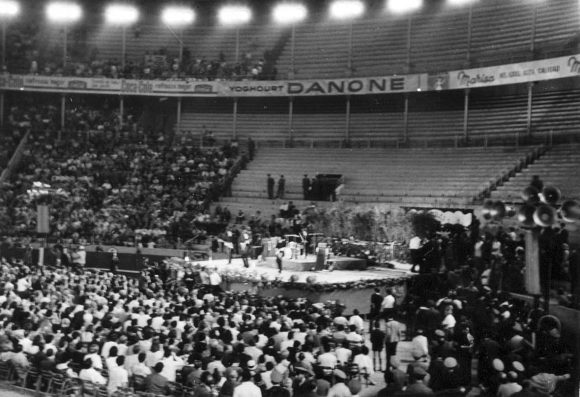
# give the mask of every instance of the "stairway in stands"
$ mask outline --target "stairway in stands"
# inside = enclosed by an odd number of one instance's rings
[[[303,148],[287,149],[261,149],[247,168],[238,175],[232,186],[232,197],[222,198],[220,204],[229,208],[234,215],[240,209],[250,216],[260,209],[264,217],[276,213],[283,201],[267,199],[266,180],[268,172],[277,180],[281,174],[286,175],[286,200],[292,200],[300,210],[311,203],[303,200],[301,183],[304,173],[311,177],[317,174],[342,174],[345,182],[342,200],[355,204],[380,203],[391,203],[408,206],[448,208],[471,206],[487,190],[529,162],[537,155],[537,147],[508,148],[504,147],[485,148],[389,149],[307,149]],[[317,202],[318,206],[331,205],[326,202]]]
[[[580,199],[580,144],[567,144],[553,146],[541,157],[533,163],[522,169],[514,176],[492,193],[491,199],[499,199],[508,202],[522,202],[521,193],[523,189],[529,185],[533,175],[538,175],[545,185],[553,185],[559,188],[562,193],[563,199]]]

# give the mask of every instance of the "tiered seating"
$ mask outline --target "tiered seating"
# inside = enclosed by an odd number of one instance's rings
[[[475,66],[483,66],[492,64],[517,62],[526,60],[526,56],[531,55],[529,51],[531,43],[534,11],[534,4],[529,2],[517,1],[513,2],[481,2],[474,6],[472,24],[473,24],[471,54]]]
[[[281,204],[266,200],[266,174],[270,173],[277,178],[283,173],[287,181],[285,199],[294,201],[299,206],[304,205],[301,182],[304,173],[311,177],[319,173],[343,174],[345,185],[341,198],[346,201],[359,203],[378,202],[415,205],[445,206],[470,204],[474,199],[499,180],[504,178],[516,168],[528,161],[534,150],[528,147],[517,150],[498,147],[493,148],[443,149],[362,149],[358,150],[292,149],[262,150],[246,171],[241,172],[234,182],[232,198],[225,199],[228,207],[241,208],[255,212],[263,203],[265,210],[276,208]]]
[[[568,42],[578,34],[577,23],[578,3],[572,0],[567,1],[537,2],[537,13],[535,37],[535,44],[536,50],[546,57],[562,55],[561,51],[566,49]]]
[[[351,23],[330,21],[324,16],[314,15],[306,21],[296,26],[294,61],[297,78],[324,78],[379,75],[415,72],[456,70],[465,67],[469,52],[472,66],[500,64],[575,52],[573,41],[577,32],[577,1],[565,0],[548,2],[492,0],[473,4],[471,21],[469,17],[469,7],[450,7],[438,2],[431,2],[412,15],[409,26],[409,15],[396,15],[385,11],[382,5],[372,6],[365,17]],[[171,58],[178,57],[180,39],[190,56],[217,60],[222,53],[228,63],[235,61],[237,31],[213,25],[214,21],[196,24],[181,31],[173,31],[158,22],[158,9],[142,10],[143,19],[136,25],[125,30],[127,59],[140,61],[144,54],[165,50]],[[121,38],[123,31],[121,27],[108,26],[99,20],[90,20],[69,29],[69,54],[73,61],[86,61],[92,55],[99,59],[120,60],[122,56]],[[279,78],[287,78],[292,66],[292,47],[285,40],[279,41],[287,32],[264,17],[254,23],[239,28],[239,49],[241,55],[251,52],[253,59],[261,58],[265,50],[282,51],[278,64]],[[63,31],[62,27],[44,23],[35,34],[34,42],[42,58],[48,57],[59,63],[61,56],[50,54],[44,49],[61,49]],[[348,70],[348,46],[352,27],[352,70]],[[202,12],[214,12],[214,3]],[[31,18],[43,18],[32,11]],[[61,51],[50,51],[57,55]],[[33,60],[29,57],[25,64]]]
[[[553,185],[561,189],[562,193],[564,199],[580,199],[580,175],[577,170],[580,170],[580,145],[559,145],[552,148],[543,156],[538,160],[524,169],[502,186],[498,187],[497,191],[492,192],[492,198],[504,200],[510,202],[521,202],[521,191],[529,185],[533,175],[538,175],[545,185]]]
[[[468,16],[464,8],[446,8],[444,12],[428,12],[420,15],[412,21],[411,42],[411,70],[416,72],[433,71],[444,71],[455,70],[463,68],[466,60],[468,45]]]
[[[485,138],[492,140],[500,140],[514,144],[516,139],[516,135],[525,136],[527,127],[527,98],[526,89],[524,85],[520,86],[511,86],[515,92],[511,92],[509,87],[503,91],[496,89],[480,89],[471,91],[470,102],[470,109],[468,125],[469,133],[470,138],[474,141],[480,141]]]
[[[218,29],[206,26],[196,26],[192,28],[184,30],[183,34],[176,32],[182,39],[185,50],[190,52],[193,58],[205,58],[209,60],[218,60],[221,52],[224,54],[227,62],[235,62],[236,38],[236,29]],[[167,27],[161,24],[146,23],[136,28],[129,28],[126,33],[126,44],[127,58],[131,60],[141,60],[146,52],[152,53],[161,49],[167,49],[173,56],[177,57],[179,50],[179,41]],[[251,25],[240,29],[240,57],[249,53],[257,60],[263,56],[264,51],[272,49],[281,32],[281,28],[274,26],[259,26]],[[120,43],[123,31],[119,28],[101,27],[92,26],[95,34],[89,36],[87,43],[90,47],[99,48],[99,57],[111,59],[121,59],[122,49]]]
[[[535,136],[540,136],[552,133],[554,134],[554,139],[558,139],[558,135],[576,133],[580,124],[580,115],[577,110],[580,105],[580,91],[577,84],[571,79],[560,80],[538,83],[534,88],[533,101],[532,124],[532,131]]]

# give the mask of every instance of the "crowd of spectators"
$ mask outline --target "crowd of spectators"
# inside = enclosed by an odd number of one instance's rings
[[[234,162],[234,152],[220,148],[173,147],[163,135],[146,135],[138,128],[135,119],[130,115],[125,118],[124,127],[120,130],[118,114],[79,106],[66,112],[68,131],[60,141],[53,125],[56,110],[51,106],[21,114],[16,107],[10,114],[11,125],[32,130],[19,167],[13,174],[10,183],[2,187],[2,233],[27,236],[35,234],[37,224],[36,205],[50,203],[51,236],[76,243],[89,242],[135,246],[140,238],[164,245],[179,238],[186,239],[193,237],[197,232],[191,224],[205,212],[208,192],[213,185],[222,181]]]
[[[225,80],[269,80],[277,78],[270,51],[265,51],[263,56],[257,56],[250,51],[243,54],[239,60],[232,60],[233,55],[221,52],[214,57],[194,54],[186,45],[182,55],[164,48],[144,53],[140,59],[127,58],[123,63],[121,59],[107,59],[101,56],[97,48],[88,49],[83,39],[74,36],[69,45],[67,61],[63,64],[62,50],[54,51],[50,48],[42,48],[39,28],[33,24],[18,24],[9,29],[7,45],[7,64],[2,66],[2,73],[25,74],[48,76],[64,76],[106,78],[179,80],[190,79],[202,81]]]
[[[245,292],[223,291],[218,273],[214,269],[186,264],[184,268],[172,271],[162,266],[146,267],[138,279],[110,273],[97,273],[76,269],[25,266],[21,261],[2,259],[0,278],[0,360],[14,366],[14,375],[23,385],[42,389],[48,386],[32,377],[30,368],[74,379],[68,384],[80,387],[104,387],[112,395],[119,390],[143,391],[161,395],[179,394],[188,389],[192,396],[353,396],[382,377],[386,383],[385,388],[374,388],[373,394],[378,397],[396,395],[432,395],[436,392],[491,396],[571,396],[570,361],[572,356],[562,338],[558,320],[514,300],[507,294],[441,275],[434,277],[419,276],[409,290],[409,298],[402,302],[396,300],[390,290],[375,289],[368,318],[357,310],[347,314],[303,298],[263,297]],[[410,341],[412,361],[403,366],[396,346],[404,340]]]

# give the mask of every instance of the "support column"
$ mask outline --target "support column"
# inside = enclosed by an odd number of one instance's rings
[[[235,56],[236,62],[239,62],[240,60],[240,33],[239,28],[236,28],[235,47]]]
[[[177,116],[176,123],[176,134],[179,135],[181,134],[181,125],[182,105],[182,99],[180,96],[178,99],[177,97],[177,101],[176,118]]]
[[[0,127],[4,127],[4,120],[5,116],[4,112],[5,104],[5,95],[4,91],[0,91]]]
[[[348,44],[347,64],[348,76],[352,77],[354,73],[353,66],[353,22],[351,21],[349,25]]]
[[[468,144],[469,140],[469,107],[470,91],[469,87],[464,90],[464,110],[463,131],[463,136],[465,144]]]
[[[61,123],[60,127],[62,132],[65,128],[65,120],[66,102],[66,95],[62,94],[64,95],[61,95]]]
[[[295,98],[290,96],[289,100],[288,117],[288,138],[291,142],[292,141],[294,137],[293,136],[293,106]]]
[[[66,25],[64,25],[63,30],[63,69],[66,65],[67,57],[68,35],[68,30]]]
[[[407,37],[407,49],[406,47],[407,52],[406,65],[407,73],[411,73],[411,62],[412,32],[412,16],[409,16],[408,20]]]
[[[122,96],[120,96],[119,105],[119,132],[121,131],[123,127],[124,113],[124,97]]]
[[[531,142],[532,134],[532,118],[533,96],[533,90],[534,84],[535,83],[532,82],[528,83],[528,92],[527,111],[527,115],[526,122],[527,124],[526,129],[527,133],[527,137]]]
[[[535,51],[535,43],[537,27],[538,9],[539,3],[535,3],[533,13],[532,27],[531,31],[530,44],[530,51],[531,57],[533,60],[533,56]]]
[[[237,98],[232,99],[234,100],[233,107],[233,114],[232,133],[232,139],[237,139],[237,120],[238,106],[238,102],[239,98],[235,97]]]
[[[184,50],[183,33],[183,29],[180,30],[179,50],[179,58],[180,66],[183,67],[183,56]]]
[[[404,99],[404,111],[403,118],[404,122],[403,135],[403,142],[407,145],[409,141],[408,132],[409,128],[408,127],[408,123],[409,103],[409,94],[405,92]]]
[[[347,95],[346,100],[346,110],[345,131],[345,140],[348,142],[350,139],[350,131],[351,111],[351,97]]]
[[[121,64],[122,72],[124,72],[126,63],[126,28],[127,27],[123,26],[122,31],[122,57]]]
[[[291,32],[291,63],[290,70],[288,74],[288,78],[290,79],[294,79],[295,77],[295,52],[296,44],[295,46],[296,36],[296,25],[292,23]]]
[[[2,27],[2,66],[5,66],[6,64],[6,20],[5,22],[3,19],[1,29]]]
[[[466,62],[466,67],[470,67],[469,66],[471,62],[471,45],[472,39],[473,21],[472,23],[473,17],[473,3],[470,3],[468,11],[467,32],[467,41]]]

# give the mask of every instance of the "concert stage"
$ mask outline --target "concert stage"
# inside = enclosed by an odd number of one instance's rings
[[[327,267],[336,270],[353,270],[355,271],[367,269],[367,261],[363,259],[336,256],[332,256],[328,261]],[[315,271],[317,256],[311,254],[306,257],[301,256],[295,259],[282,258],[282,266],[285,270],[298,272],[309,271]],[[264,262],[260,263],[261,266],[265,266],[277,269],[276,261],[274,257],[268,257]]]
[[[337,262],[344,266],[364,266],[364,268],[349,270],[324,270],[320,271],[302,270],[305,265],[313,266],[316,257],[312,255],[305,261],[283,260],[283,268],[282,273],[278,272],[275,260],[269,258],[264,262],[251,260],[249,269],[244,268],[241,259],[233,259],[231,265],[222,260],[200,263],[211,267],[216,266],[219,272],[233,273],[234,277],[230,278],[224,277],[223,289],[231,291],[246,291],[267,297],[272,297],[281,295],[290,298],[305,298],[316,303],[324,303],[328,301],[338,301],[345,306],[345,314],[351,314],[354,309],[358,309],[362,314],[368,313],[370,305],[370,297],[376,287],[384,294],[386,286],[392,288],[398,302],[402,302],[405,298],[407,293],[407,281],[416,275],[409,271],[410,265],[402,263],[392,263],[394,269],[383,267],[367,267],[365,261],[348,258]],[[261,281],[248,282],[239,280],[235,275],[237,272],[256,275]],[[332,261],[338,258],[331,258]]]

